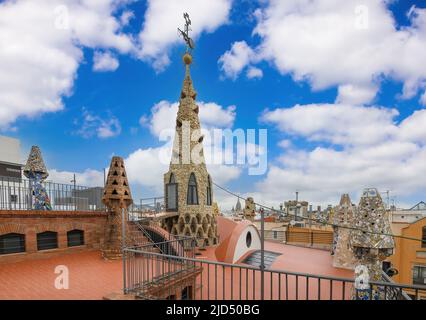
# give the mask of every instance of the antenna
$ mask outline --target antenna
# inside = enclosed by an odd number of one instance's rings
[[[184,13],[183,16],[185,20],[185,23],[184,30],[182,30],[179,28],[178,27],[178,32],[183,38],[187,46],[187,51],[195,49],[195,44],[192,38],[189,37],[189,31],[193,31],[192,30],[190,27],[192,22],[191,21],[188,13]]]

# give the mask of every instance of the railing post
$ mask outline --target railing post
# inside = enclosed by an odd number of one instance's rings
[[[263,209],[260,211],[261,215],[261,263],[260,267],[261,271],[261,300],[264,300],[264,271],[265,267],[264,262],[264,239],[265,241],[264,234],[264,211]]]
[[[125,244],[126,231],[125,224],[125,220],[126,222],[125,215],[125,210],[123,207],[121,212],[122,220],[122,257],[123,277],[123,290],[124,294],[127,294],[126,279],[126,263]]]

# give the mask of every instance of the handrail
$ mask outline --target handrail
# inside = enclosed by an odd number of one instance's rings
[[[154,256],[178,260],[178,259],[201,263],[216,265],[218,266],[234,268],[239,267],[250,270],[255,271],[261,271],[260,267],[255,267],[247,265],[237,264],[231,264],[222,262],[205,260],[201,259],[184,257],[168,255],[159,253],[142,251],[129,248],[125,248],[124,250],[129,252],[136,253],[141,253]],[[323,275],[317,275],[313,274],[290,271],[273,269],[265,268],[265,271],[270,272],[290,275],[295,276],[301,276],[311,278],[329,280],[347,282],[355,282],[355,279],[339,277],[334,277]],[[426,286],[420,285],[412,285],[400,284],[392,282],[390,283],[375,281],[370,281],[370,285],[383,286],[389,286],[397,288],[403,289],[426,290]]]
[[[143,227],[138,221],[132,221],[134,225],[136,225],[139,230],[142,231],[142,232],[147,239],[160,250],[161,253],[161,249],[158,245],[152,238],[151,236]]]

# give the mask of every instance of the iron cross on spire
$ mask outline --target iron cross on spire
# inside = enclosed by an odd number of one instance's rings
[[[185,24],[184,31],[182,31],[179,27],[178,30],[179,34],[181,35],[186,43],[187,47],[187,52],[189,47],[190,50],[193,50],[195,48],[195,44],[193,40],[189,36],[189,31],[192,31],[191,27],[190,29],[191,21],[188,13],[184,13],[183,16],[185,20]]]

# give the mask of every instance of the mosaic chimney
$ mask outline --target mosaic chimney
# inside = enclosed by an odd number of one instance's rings
[[[390,235],[391,231],[388,213],[385,209],[382,199],[378,190],[374,188],[365,189],[359,203],[358,210],[355,216],[353,227],[357,230],[352,230],[350,236],[350,243],[356,259],[355,273],[357,277],[368,276],[369,281],[382,281],[382,262],[388,257],[393,254],[393,250],[395,245],[393,237]],[[383,289],[377,286],[372,286],[372,288],[368,287],[355,290],[353,294],[355,299],[369,299],[370,295],[374,299],[382,299],[384,294]]]
[[[38,146],[32,146],[28,159],[23,172],[26,177],[30,180],[30,184],[32,192],[32,209],[37,210],[52,210],[52,209],[49,197],[43,185],[43,182],[49,175],[43,160],[41,151]]]
[[[352,204],[351,200],[348,194],[343,194],[341,197],[339,206],[336,208],[333,219],[333,247],[332,251],[333,259],[333,266],[339,268],[353,269],[355,264],[355,259],[349,239],[352,225],[356,208]]]

